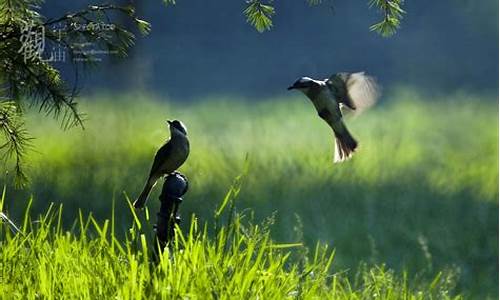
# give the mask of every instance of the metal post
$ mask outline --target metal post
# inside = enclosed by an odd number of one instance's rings
[[[174,236],[174,232],[175,224],[179,224],[181,220],[177,213],[179,205],[182,201],[182,196],[188,191],[188,181],[186,176],[176,171],[166,176],[163,185],[161,194],[159,198],[161,204],[159,213],[157,215],[158,218],[156,228],[156,245],[159,245],[155,249],[156,255],[159,256],[163,251],[166,245],[171,242]],[[160,253],[157,253],[159,249]]]

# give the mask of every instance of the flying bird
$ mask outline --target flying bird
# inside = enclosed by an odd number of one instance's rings
[[[187,137],[187,130],[184,124],[177,120],[169,121],[167,121],[170,131],[170,139],[157,151],[147,180],[142,192],[138,198],[133,204],[135,208],[142,208],[145,204],[150,193],[159,178],[163,176],[171,173],[178,169],[187,159],[190,151],[189,141]]]
[[[338,73],[333,75],[329,78],[322,80],[317,80],[307,77],[302,77],[295,81],[287,90],[298,90],[302,92],[310,99],[317,111],[319,116],[333,129],[335,138],[336,145],[334,155],[334,162],[341,162],[349,159],[356,150],[358,146],[358,142],[352,136],[345,125],[341,109],[346,107],[357,112],[364,110],[375,103],[379,96],[379,89],[373,77],[365,75],[363,71],[358,73]]]

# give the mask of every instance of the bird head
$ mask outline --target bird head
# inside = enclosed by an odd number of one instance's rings
[[[167,120],[168,126],[169,124],[170,131],[172,135],[179,134],[186,136],[187,134],[187,129],[185,126],[181,121],[177,120]]]
[[[307,77],[301,77],[295,81],[292,85],[287,88],[288,90],[292,90],[294,89],[299,90],[303,92],[307,92],[310,88],[318,84],[317,81],[311,78]]]

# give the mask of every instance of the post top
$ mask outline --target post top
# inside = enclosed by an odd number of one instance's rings
[[[165,199],[165,197],[171,198],[175,198],[179,199],[187,192],[188,188],[188,181],[186,176],[176,170],[175,172],[169,174],[165,177],[160,199],[161,200]]]

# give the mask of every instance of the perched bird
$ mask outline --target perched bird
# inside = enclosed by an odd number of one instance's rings
[[[190,151],[189,141],[187,137],[187,130],[183,123],[177,120],[171,121],[170,120],[166,122],[169,124],[170,134],[170,138],[156,153],[150,173],[143,190],[139,197],[134,203],[134,208],[142,208],[145,204],[149,194],[159,178],[165,175],[173,172],[181,166],[186,160]]]
[[[375,81],[372,77],[365,75],[363,71],[358,73],[338,73],[331,76],[330,78],[322,80],[315,80],[308,77],[300,77],[288,90],[296,89],[304,93],[311,101],[315,107],[320,117],[333,129],[336,142],[336,148],[334,156],[334,162],[341,162],[351,157],[358,145],[357,141],[354,139],[343,122],[341,107],[345,106],[352,110],[360,111],[374,104],[379,96],[379,90]]]

